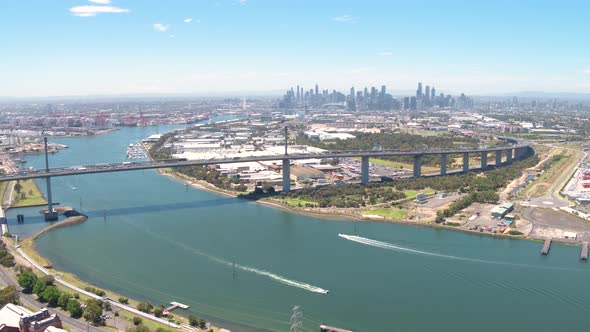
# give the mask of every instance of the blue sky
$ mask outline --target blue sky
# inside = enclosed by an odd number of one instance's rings
[[[0,95],[17,97],[145,93],[189,93],[277,91],[299,84],[309,89],[317,82],[321,87],[343,89],[385,84],[392,90],[413,90],[419,81],[436,86],[438,91],[475,93],[479,94],[539,90],[550,92],[590,92],[590,24],[587,19],[590,1],[504,0],[334,1],[330,0],[92,0],[0,0]]]

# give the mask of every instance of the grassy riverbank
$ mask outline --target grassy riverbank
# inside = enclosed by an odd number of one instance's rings
[[[17,187],[15,185],[14,202],[13,207],[21,207],[36,206],[40,205],[47,204],[47,202],[43,194],[40,190],[36,183],[33,179],[17,181],[17,186],[20,185],[20,190],[17,191]]]

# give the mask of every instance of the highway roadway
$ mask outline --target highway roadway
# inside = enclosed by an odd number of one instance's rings
[[[52,168],[48,173],[44,170],[30,171],[22,171],[17,173],[7,174],[0,176],[0,181],[8,181],[40,178],[89,174],[128,171],[165,168],[175,167],[196,166],[205,166],[213,164],[222,164],[263,161],[275,161],[285,159],[294,160],[316,158],[334,158],[361,157],[373,158],[399,156],[414,156],[473,153],[503,151],[511,149],[524,148],[529,147],[528,142],[507,138],[510,142],[515,144],[507,146],[479,149],[424,150],[414,151],[329,151],[324,153],[276,155],[223,158],[213,158],[205,160],[196,160],[176,159],[160,161],[138,162],[129,162],[109,164],[100,164],[69,167]]]

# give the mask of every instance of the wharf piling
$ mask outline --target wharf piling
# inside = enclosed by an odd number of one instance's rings
[[[541,254],[546,255],[548,254],[551,246],[551,242],[552,242],[551,238],[549,238],[545,240],[543,245],[541,249]]]
[[[587,241],[583,241],[585,242],[582,242],[582,247],[580,255],[580,259],[583,260],[588,260],[589,244]]]

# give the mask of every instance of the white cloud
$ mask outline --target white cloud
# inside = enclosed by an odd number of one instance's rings
[[[83,6],[76,6],[69,9],[69,10],[73,15],[81,17],[91,17],[101,13],[126,13],[130,10],[122,8],[110,6],[103,6],[85,5]]]
[[[191,18],[186,18],[188,19],[184,19],[183,22],[186,23],[190,23],[194,20]]]
[[[170,26],[165,24],[158,23],[154,23],[156,24],[153,24],[153,28],[158,31],[163,32],[165,32],[169,30]]]
[[[333,17],[332,20],[334,21],[341,22],[345,22],[350,23],[355,22],[355,18],[353,16],[349,15],[343,15],[341,16]]]
[[[247,0],[238,0],[238,3],[241,5],[246,5],[247,4]]]
[[[590,69],[587,69],[583,71],[584,73],[590,75]]]
[[[106,5],[111,3],[111,0],[90,0],[88,1],[94,3],[99,4]]]
[[[381,51],[383,52],[378,52],[377,55],[380,56],[392,56],[393,54],[392,52],[388,51]]]

